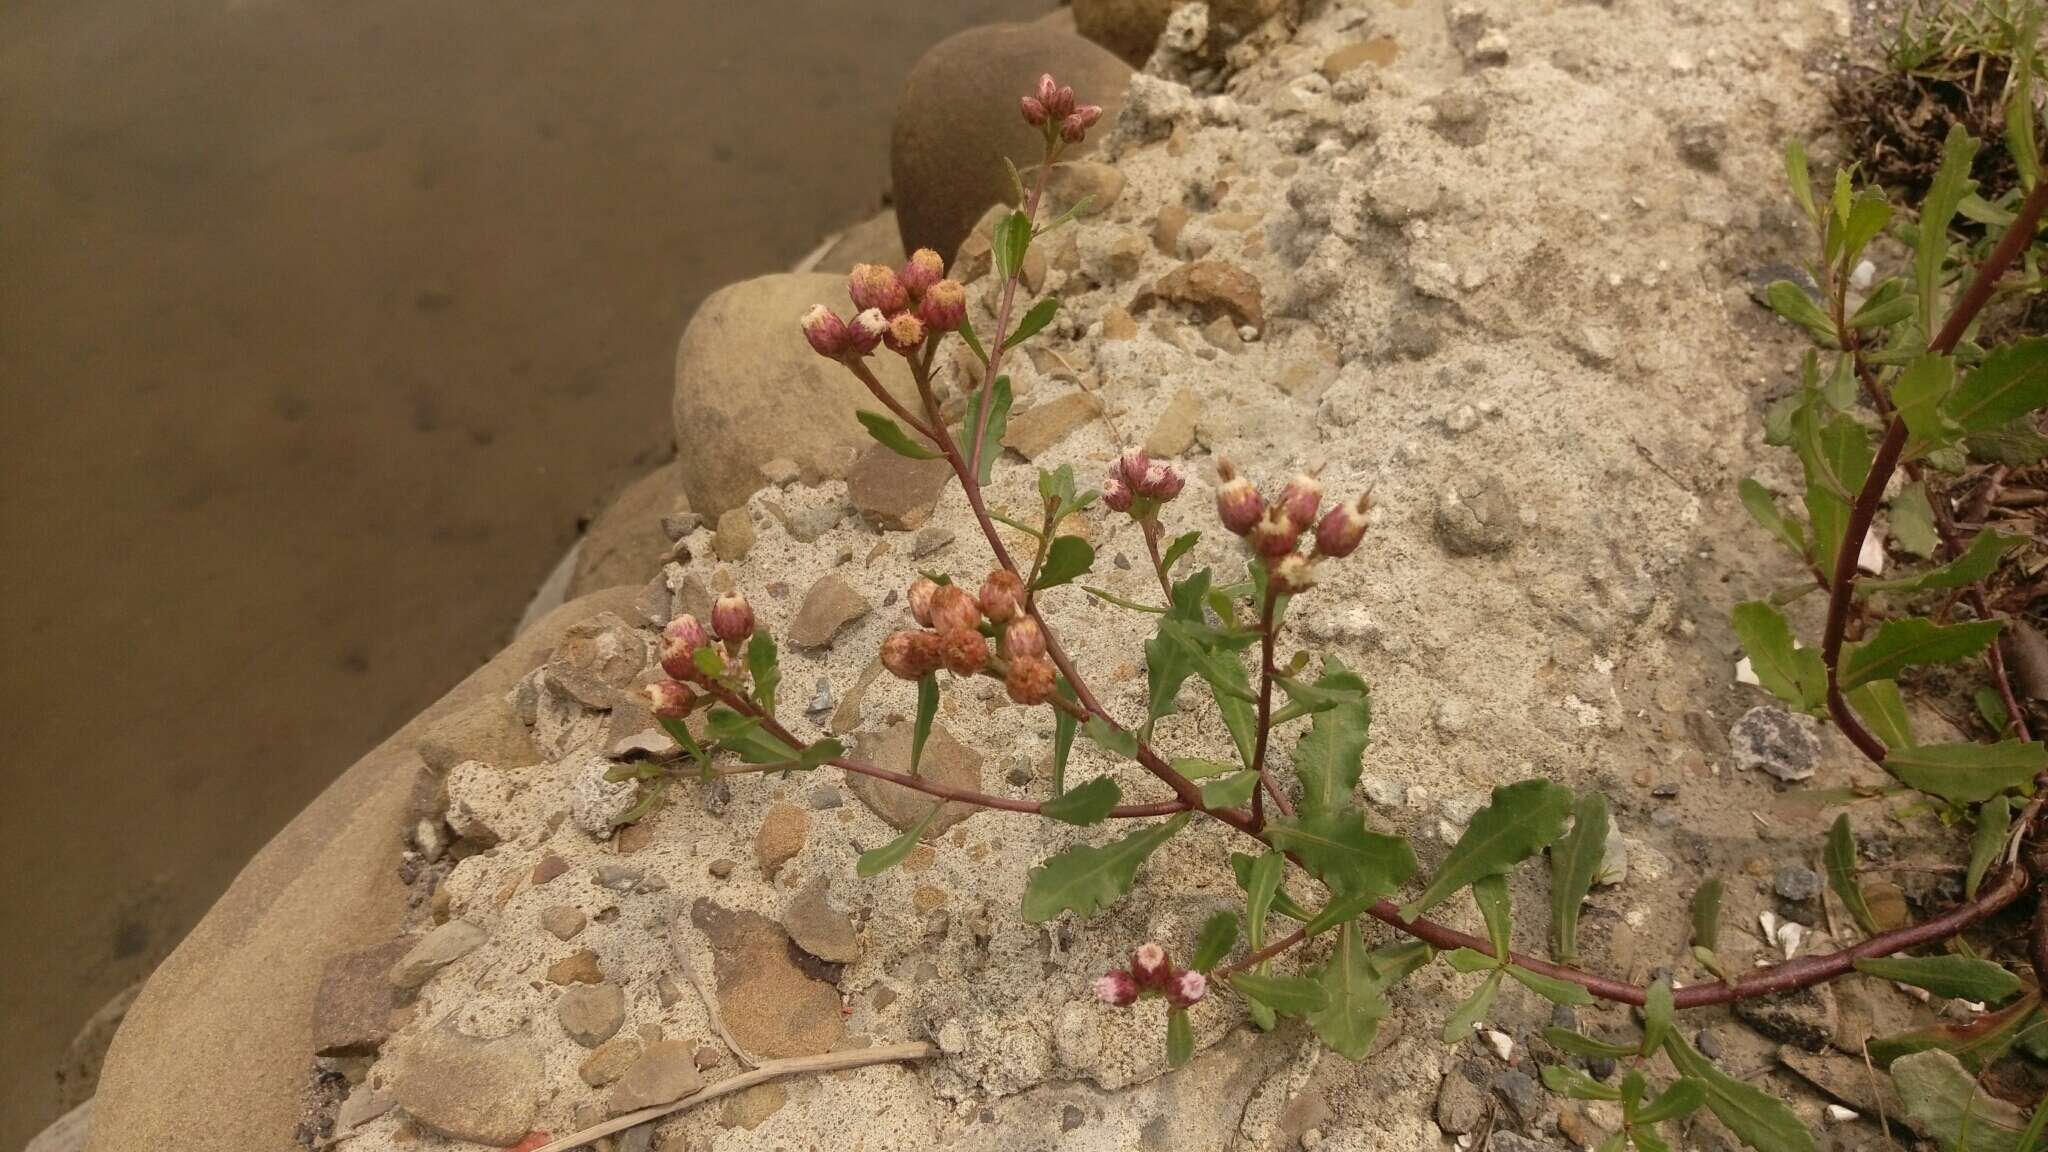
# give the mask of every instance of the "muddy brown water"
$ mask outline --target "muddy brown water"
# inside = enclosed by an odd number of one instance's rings
[[[0,1149],[17,1147],[58,1112],[52,1068],[88,1014],[164,956],[255,849],[342,768],[493,652],[588,512],[666,453],[672,345],[698,299],[725,282],[789,265],[826,233],[873,210],[886,180],[888,117],[902,76],[923,48],[962,26],[1045,12],[1050,0],[978,0],[858,6],[822,1],[621,3],[220,0],[182,5],[86,0],[22,0],[0,8],[0,682],[0,1037]]]

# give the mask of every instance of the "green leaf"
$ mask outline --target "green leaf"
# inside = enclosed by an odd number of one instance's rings
[[[1866,936],[1877,935],[1878,928],[1861,890],[1858,878],[1857,851],[1854,835],[1845,813],[1838,816],[1829,829],[1824,852],[1824,861],[1830,886]]]
[[[1977,810],[1976,824],[1971,841],[1971,852],[1966,876],[1965,899],[1974,899],[1989,867],[2002,853],[2010,828],[2012,809],[2011,801],[2001,794],[1986,801]]]
[[[918,680],[918,699],[911,746],[911,772],[914,776],[919,770],[922,753],[929,736],[939,703],[939,687],[935,673],[927,673]]]
[[[1205,973],[1211,970],[1228,954],[1235,943],[1239,930],[1237,914],[1230,911],[1219,911],[1208,919],[1199,933],[1192,963],[1194,969]]]
[[[1575,807],[1571,833],[1550,849],[1551,881],[1551,936],[1553,956],[1564,964],[1576,961],[1576,932],[1581,906],[1591,889],[1603,858],[1610,825],[1607,798],[1599,792],[1587,792],[1579,797]]]
[[[1706,1099],[1706,1085],[1700,1080],[1688,1077],[1676,1081],[1646,1107],[1637,1113],[1634,1122],[1641,1125],[1649,1125],[1681,1118],[1691,1114],[1703,1105]]]
[[[759,629],[753,633],[748,642],[745,657],[752,684],[753,697],[759,704],[763,713],[772,717],[776,709],[776,694],[780,679],[777,646],[767,629]]]
[[[1859,591],[1914,592],[1933,589],[1949,589],[1965,587],[1984,579],[1994,572],[2001,557],[2006,551],[2024,541],[2023,537],[2005,535],[1989,529],[1977,533],[1963,554],[1948,564],[1915,576],[1882,581],[1859,581]]]
[[[1961,436],[1961,427],[1945,412],[1944,405],[1954,386],[1955,362],[1947,356],[1922,355],[1908,364],[1892,385],[1891,398],[1910,435],[1906,451],[1909,458],[1918,458],[1930,447],[1951,444]]]
[[[1267,829],[1268,839],[1275,847],[1294,852],[1306,869],[1338,894],[1378,893],[1377,898],[1395,893],[1414,873],[1418,864],[1405,838],[1367,831],[1362,812],[1350,806],[1309,816],[1271,820]]]
[[[2032,89],[2034,54],[2028,50],[2013,53],[2004,110],[2004,137],[2008,153],[2012,157],[2022,188],[2030,192],[2038,179],[2040,165],[2037,142]],[[2039,20],[2039,9],[2026,9],[2029,15],[2021,21],[2014,43],[2030,46],[2036,42]]]
[[[1127,759],[1134,759],[1138,756],[1139,745],[1137,739],[1130,731],[1111,724],[1099,715],[1090,715],[1081,730],[1096,744],[1114,755]]]
[[[1473,882],[1472,893],[1486,926],[1489,940],[1497,959],[1505,964],[1511,951],[1511,899],[1504,877],[1495,875],[1483,877]]]
[[[1846,650],[1837,676],[1843,688],[1852,688],[1878,679],[1895,679],[1905,668],[1921,664],[1959,661],[1979,654],[1996,638],[2004,622],[1998,620],[1976,621],[1943,626],[1925,618],[1912,617],[1885,621],[1871,638]]]
[[[843,743],[835,738],[825,738],[808,745],[799,750],[796,759],[798,767],[805,770],[814,769],[846,754]]]
[[[1893,277],[1882,281],[1850,318],[1850,326],[1860,331],[1893,326],[1911,317],[1916,307],[1914,299],[1904,293],[1905,283],[1901,278]]]
[[[1356,922],[1344,926],[1328,961],[1317,971],[1316,978],[1324,993],[1326,1004],[1306,1017],[1312,1029],[1326,1045],[1348,1059],[1362,1062],[1371,1051],[1380,1022],[1389,1009],[1384,994],[1386,984],[1364,948]]]
[[[1212,809],[1241,807],[1251,799],[1259,784],[1259,774],[1247,770],[1235,773],[1202,785],[1203,804]]]
[[[1995,732],[2004,734],[2010,726],[2011,720],[2002,698],[1997,690],[1988,687],[1977,689],[1973,694],[1973,701],[1980,717]]]
[[[2040,742],[2006,741],[1994,744],[1956,743],[1918,746],[1894,751],[1885,760],[1884,768],[1910,787],[1954,802],[1965,803],[1981,802],[2007,790],[2027,784],[2048,764],[2048,756]]]
[[[1234,763],[1195,758],[1176,758],[1171,763],[1173,768],[1189,780],[1203,780],[1228,775],[1240,771],[1240,766]]]
[[[1992,349],[1953,392],[1944,408],[1949,418],[1970,433],[1984,433],[1996,430],[2048,404],[2048,337],[2028,337]]]
[[[734,753],[747,763],[779,763],[790,759],[795,750],[763,729],[758,719],[744,716],[723,707],[713,707],[707,715],[705,732],[707,738],[723,749]]]
[[[1546,1027],[1541,1034],[1550,1045],[1568,1054],[1591,1058],[1612,1058],[1616,1059],[1632,1057],[1639,1053],[1638,1046],[1607,1043],[1560,1027]]]
[[[998,276],[1005,280],[1012,278],[1020,269],[1031,239],[1031,220],[1022,210],[1014,210],[996,222],[992,234],[992,260]]]
[[[1621,1090],[1595,1080],[1585,1073],[1563,1065],[1543,1065],[1540,1070],[1542,1084],[1551,1092],[1577,1100],[1596,1100],[1617,1101],[1622,1098]]]
[[[1022,909],[1023,918],[1030,923],[1041,923],[1052,919],[1065,910],[1085,918],[1118,899],[1135,884],[1137,870],[1147,857],[1186,825],[1192,814],[1184,812],[1166,821],[1139,829],[1101,847],[1077,845],[1057,854],[1029,873]]]
[[[1663,1044],[1665,1037],[1669,1035],[1674,1014],[1674,998],[1670,976],[1665,976],[1654,982],[1646,991],[1644,1010],[1644,1038],[1639,1050],[1646,1056],[1653,1055]]]
[[[1304,934],[1310,939],[1334,926],[1352,921],[1372,907],[1382,896],[1376,889],[1367,888],[1334,897],[1304,926]]]
[[[1442,1036],[1445,1043],[1460,1043],[1470,1035],[1474,1025],[1482,1020],[1490,1009],[1498,993],[1504,974],[1502,970],[1494,969],[1476,992],[1460,1004],[1446,1020]]]
[[[1256,950],[1264,945],[1265,925],[1277,897],[1281,895],[1280,888],[1286,866],[1286,858],[1280,851],[1269,851],[1249,862],[1248,875],[1240,878],[1240,883],[1247,891],[1247,929],[1252,949]],[[1234,866],[1242,854],[1233,856]]]
[[[1370,692],[1362,680],[1351,673],[1339,658],[1333,655],[1325,657],[1322,674],[1315,682],[1306,682],[1290,675],[1275,675],[1275,681],[1289,697],[1289,704],[1276,712],[1272,721],[1276,726],[1296,718],[1317,714],[1339,706],[1364,706],[1369,724]]]
[[[1940,295],[1941,272],[1949,246],[1948,228],[1962,199],[1976,188],[1969,175],[1978,144],[1959,122],[1952,124],[1944,144],[1942,163],[1921,202],[1915,249],[1915,282],[1919,303],[1920,331],[1933,335],[1941,326]]]
[[[1981,1091],[1974,1076],[1954,1057],[1942,1051],[1928,1051],[1898,1058],[1889,1069],[1906,1111],[1946,1148],[1978,1152],[2021,1152],[2019,1138],[2027,1126],[2025,1118],[2013,1105]]]
[[[632,807],[612,818],[611,823],[613,827],[622,827],[639,822],[654,810],[672,782],[668,777],[647,780],[642,786],[639,798]]]
[[[1794,448],[1803,462],[1807,482],[1806,503],[1812,529],[1811,558],[1828,571],[1832,566],[1850,517],[1850,502],[1868,474],[1873,454],[1868,430],[1847,415],[1824,420],[1811,404],[1795,420]]]
[[[1282,1016],[1303,1017],[1326,1008],[1328,998],[1323,986],[1302,976],[1271,976],[1248,971],[1231,974],[1229,982],[1239,993],[1270,1008]]]
[[[974,429],[980,425],[982,404],[989,404],[988,421],[980,442],[978,480],[983,486],[988,483],[995,460],[1002,452],[1001,442],[1007,427],[1007,421],[1013,398],[1011,383],[1007,375],[996,376],[992,384],[974,392],[962,428],[962,441],[971,440]]]
[[[1060,302],[1056,297],[1047,296],[1036,302],[1019,321],[1015,330],[1005,341],[1003,347],[1007,350],[1040,331],[1053,319],[1058,310]]]
[[[1789,281],[1780,280],[1770,284],[1766,291],[1766,302],[1771,309],[1785,319],[1807,330],[1827,347],[1839,347],[1840,342],[1831,319],[1800,286]]]
[[[1589,1004],[1594,1000],[1589,991],[1579,984],[1550,977],[1516,965],[1509,965],[1505,970],[1512,977],[1531,991],[1556,1004],[1572,1006]]]
[[[856,418],[873,439],[901,456],[921,460],[938,458],[941,454],[917,443],[891,417],[869,410],[861,409],[856,411]]]
[[[870,878],[895,866],[908,856],[920,842],[927,830],[945,806],[942,801],[936,804],[913,826],[883,846],[860,854],[856,866],[856,874],[862,878]]]
[[[1886,1069],[1899,1057],[1930,1050],[1939,1050],[1953,1055],[1972,1071],[1978,1071],[1999,1059],[2023,1036],[2023,1028],[2030,1031],[2040,1024],[2038,993],[2030,991],[2012,1004],[1962,1024],[1941,1024],[1873,1039],[1868,1042],[1869,1055],[1877,1068]]]
[[[1099,777],[1079,787],[1065,792],[1043,804],[1040,811],[1043,816],[1069,824],[1084,826],[1095,824],[1107,818],[1110,811],[1121,799],[1121,791],[1115,781],[1107,777]]]
[[[1713,876],[1704,880],[1696,890],[1690,905],[1693,945],[1712,951],[1718,946],[1718,919],[1723,895],[1723,881],[1719,876]]]
[[[963,317],[958,333],[966,345],[984,367],[988,364],[989,359],[969,319]]]
[[[1191,551],[1199,542],[1201,535],[1200,531],[1190,531],[1179,536],[1169,543],[1162,557],[1162,565],[1170,573],[1177,562]]]
[[[1445,960],[1452,968],[1461,973],[1468,974],[1494,971],[1503,967],[1502,961],[1496,957],[1472,948],[1460,947],[1444,953]]]
[[[1181,1008],[1171,1008],[1168,1013],[1167,1058],[1169,1067],[1178,1069],[1188,1063],[1193,1058],[1194,1044],[1191,1027],[1186,1010]]]
[[[2033,431],[2030,420],[2023,418],[2004,428],[1986,433],[1972,433],[1965,438],[1965,446],[1971,459],[2020,467],[2035,464],[2048,458],[2048,439]]]
[[[1485,876],[1498,875],[1562,837],[1575,799],[1570,790],[1545,780],[1527,780],[1493,789],[1491,803],[1475,815],[1420,897],[1403,906],[1399,916],[1408,922],[1465,886]]]
[[[1915,482],[1905,486],[1889,505],[1889,525],[1892,536],[1904,551],[1923,558],[1933,556],[1942,545],[1933,521],[1933,514],[1923,483]],[[1859,589],[1865,582],[1858,581]]]
[[[1752,478],[1745,478],[1738,486],[1739,495],[1745,508],[1756,522],[1769,531],[1788,547],[1796,556],[1805,557],[1808,551],[1803,528],[1780,511],[1773,496],[1763,485]]]
[[[1332,700],[1332,706],[1317,713],[1294,747],[1293,764],[1302,788],[1301,812],[1310,816],[1348,805],[1362,773],[1362,758],[1369,741],[1372,708],[1364,681],[1333,659],[1313,688]]]
[[[689,731],[684,718],[676,717],[658,717],[657,721],[666,732],[701,766],[707,763],[709,754]]]
[[[1038,576],[1031,589],[1037,591],[1066,584],[1091,571],[1095,551],[1088,542],[1076,536],[1061,536],[1054,539]]]
[[[1761,1090],[1729,1076],[1699,1055],[1676,1031],[1665,1038],[1664,1049],[1682,1076],[1702,1082],[1708,1108],[1744,1145],[1760,1152],[1813,1152],[1815,1145],[1806,1127],[1785,1103]]]
[[[1785,151],[1785,162],[1789,184],[1796,203],[1810,220],[1818,224],[1820,218],[1813,194],[1810,168],[1803,144],[1795,139],[1787,143]]]
[[[1891,680],[1875,680],[1851,690],[1845,694],[1847,700],[1866,725],[1889,748],[1911,747],[1915,742],[1902,698],[1895,682]]]
[[[1865,190],[1856,196],[1851,206],[1843,231],[1841,265],[1852,268],[1865,247],[1884,230],[1892,215],[1892,208],[1883,193],[1872,190]]]
[[[1054,734],[1052,791],[1055,797],[1065,792],[1065,775],[1078,725],[1078,719],[1067,709],[1054,708]],[[1056,691],[1061,697],[1073,701],[1074,695],[1071,687],[1062,676],[1058,681]]]
[[[1927,957],[1898,956],[1854,960],[1855,969],[1865,974],[1922,988],[1938,996],[1994,1004],[2002,1002],[2019,992],[2022,986],[2018,977],[1992,962],[1960,955],[1947,954]]]
[[[1731,622],[1760,684],[1775,696],[1802,711],[1813,711],[1824,701],[1826,690],[1826,669],[1819,651],[1797,648],[1789,626],[1777,608],[1764,601],[1751,601],[1737,605],[1731,614]]]

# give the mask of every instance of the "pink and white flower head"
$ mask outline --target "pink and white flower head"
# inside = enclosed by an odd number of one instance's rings
[[[1103,110],[1100,106],[1090,105],[1080,105],[1060,121],[1060,135],[1062,140],[1068,143],[1079,143],[1084,140],[1089,129],[1100,119]]]
[[[919,576],[910,586],[906,595],[913,618],[921,625],[930,627],[932,623],[932,605],[934,595],[940,586],[929,577]]]
[[[913,301],[919,300],[928,289],[944,277],[944,261],[937,252],[928,248],[920,248],[909,257],[898,276],[899,281]]]
[[[1315,524],[1322,497],[1322,488],[1318,478],[1308,473],[1299,473],[1283,489],[1279,502],[1297,531],[1306,531]]]
[[[907,310],[898,313],[889,319],[884,335],[884,342],[893,351],[906,354],[914,351],[924,342],[926,328],[916,314]]]
[[[1166,994],[1169,1003],[1178,1008],[1187,1008],[1203,999],[1207,990],[1207,979],[1204,973],[1192,970],[1186,970],[1174,974],[1167,985]]]
[[[1110,475],[1105,479],[1102,491],[1102,498],[1105,505],[1113,511],[1120,512],[1128,512],[1133,504],[1134,494],[1118,470],[1113,469]]]
[[[645,686],[642,691],[654,716],[664,719],[681,719],[687,715],[695,699],[694,694],[683,684],[672,679],[653,682]]]
[[[1026,123],[1036,127],[1042,127],[1049,121],[1049,114],[1043,103],[1033,96],[1028,95],[1020,98],[1020,112]]]
[[[918,315],[928,330],[934,332],[948,332],[958,330],[965,322],[967,301],[964,287],[952,279],[941,279],[925,290],[918,307]]]
[[[908,292],[893,270],[883,265],[862,263],[855,266],[848,278],[848,293],[856,310],[876,309],[885,315],[892,315],[908,306],[910,298]]]
[[[1247,536],[1259,522],[1265,511],[1263,499],[1249,480],[1238,473],[1227,459],[1219,459],[1217,469],[1220,484],[1217,491],[1216,501],[1219,517],[1227,529],[1240,537]]]
[[[1301,530],[1285,512],[1283,505],[1275,504],[1268,507],[1251,530],[1249,539],[1254,551],[1271,562],[1293,553],[1299,541]]]
[[[1146,942],[1133,951],[1130,961],[1130,972],[1142,989],[1163,990],[1167,985],[1173,973],[1169,957],[1164,947],[1156,942]]]
[[[802,317],[801,326],[808,342],[821,355],[835,359],[840,358],[848,349],[851,338],[846,322],[824,305],[818,304],[811,309]]]
[[[1035,618],[1028,616],[1019,616],[1008,624],[1003,633],[1003,642],[1005,654],[1010,657],[1027,659],[1043,657],[1047,650],[1043,629]]]
[[[871,308],[856,315],[848,326],[849,338],[846,352],[854,356],[864,356],[872,353],[888,332],[889,320],[880,310]]]
[[[1136,981],[1128,971],[1114,970],[1097,978],[1093,986],[1095,996],[1104,1004],[1115,1007],[1124,1007],[1135,1003],[1139,996],[1140,990]]]
[[[673,619],[664,629],[661,642],[660,661],[665,672],[674,679],[688,681],[700,679],[701,675],[695,665],[694,657],[696,652],[710,644],[711,639],[701,623],[693,615],[685,614]]]
[[[720,640],[732,643],[742,642],[753,634],[755,623],[754,612],[744,595],[736,591],[728,591],[719,596],[712,609],[712,630]]]
[[[1291,595],[1306,591],[1314,585],[1316,576],[1313,561],[1297,553],[1290,553],[1279,560],[1271,569],[1270,577],[1274,590]]]
[[[1045,109],[1049,116],[1056,118],[1065,115],[1064,111],[1058,110],[1059,86],[1056,80],[1048,73],[1043,73],[1037,82],[1034,97],[1038,104]]]
[[[1184,477],[1178,468],[1162,462],[1153,462],[1146,470],[1142,478],[1133,484],[1138,494],[1162,503],[1171,500],[1177,496],[1184,486]]]
[[[1338,505],[1325,514],[1316,531],[1316,551],[1318,555],[1339,558],[1347,556],[1357,548],[1370,524],[1371,503],[1369,494],[1363,494],[1354,503]]]

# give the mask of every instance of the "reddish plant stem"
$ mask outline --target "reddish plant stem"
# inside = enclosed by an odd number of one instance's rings
[[[1266,590],[1260,618],[1261,648],[1261,678],[1255,747],[1251,764],[1259,779],[1259,787],[1254,792],[1253,818],[1259,828],[1264,826],[1263,797],[1270,794],[1276,806],[1285,817],[1293,817],[1292,806],[1273,781],[1265,765],[1271,725],[1271,704],[1273,683],[1277,673],[1275,662],[1277,595],[1269,580]]]
[[[978,475],[982,443],[991,414],[989,398],[999,371],[1016,289],[1022,273],[1021,267],[1011,270],[1004,282],[997,312],[995,330],[987,351],[987,360],[982,387],[983,397],[974,433],[969,446],[968,465]],[[1060,151],[1059,137],[1049,136],[1046,152],[1035,176],[1034,184],[1023,210],[1030,225],[1034,226],[1049,171]]]
[[[1219,966],[1211,972],[1212,978],[1226,979],[1233,973],[1251,968],[1283,953],[1306,940],[1306,930],[1305,926],[1285,936],[1230,963]]]
[[[1158,578],[1167,605],[1171,606],[1173,602],[1173,590],[1170,575],[1165,566],[1162,555],[1158,547],[1159,527],[1155,516],[1140,521],[1141,534],[1144,539],[1153,568]]]
[[[2043,887],[2037,893],[2037,902],[2029,938],[2029,957],[2032,965],[2037,986],[2048,980],[2048,887]]]

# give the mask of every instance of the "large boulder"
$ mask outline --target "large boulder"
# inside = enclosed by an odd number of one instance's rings
[[[796,462],[807,482],[843,476],[869,438],[855,418],[855,410],[881,406],[847,370],[813,352],[799,329],[799,318],[820,302],[845,316],[851,313],[844,276],[821,273],[781,273],[739,282],[719,290],[701,304],[679,343],[672,411],[681,484],[693,510],[710,518],[743,503],[762,483],[761,466],[779,456]],[[900,356],[879,354],[867,361],[880,380],[911,408],[919,402],[908,370]]]
[[[353,765],[253,858],[226,892],[145,985],[115,1036],[100,1079],[88,1152],[153,1152],[173,1148],[220,1152],[293,1147],[314,1039],[315,995],[329,960],[390,940],[401,932],[407,899],[397,871],[414,790],[425,769],[413,746],[436,720],[490,695],[501,695],[545,659],[571,625],[601,612],[628,612],[636,589],[601,592],[556,609],[443,698]]]
[[[593,591],[626,584],[642,585],[661,565],[671,543],[662,525],[663,516],[690,510],[689,500],[681,494],[679,466],[671,461],[627,486],[591,523],[581,542],[565,596],[572,599]]]
[[[873,263],[896,267],[906,259],[893,210],[886,209],[851,226],[839,234],[808,270],[817,272],[843,274],[850,272],[857,263]]]
[[[1107,50],[1054,24],[1002,24],[967,30],[938,43],[921,58],[908,77],[894,120],[891,160],[897,217],[905,250],[928,247],[942,253],[953,253],[987,207],[1012,195],[1005,155],[1023,169],[1040,159],[1041,137],[1019,116],[1018,99],[1032,90],[1040,74],[1048,72],[1075,89],[1081,101],[1103,105],[1105,116],[1078,152],[1085,152],[1106,135],[1122,102],[1131,69]]]
[[[1149,57],[1171,13],[1183,0],[1075,0],[1072,9],[1074,25],[1080,34],[1108,49],[1135,67],[1141,67]]]

